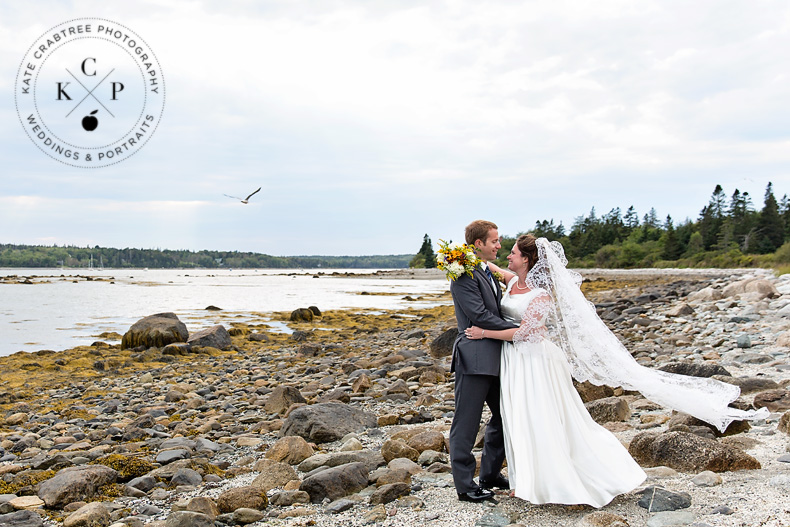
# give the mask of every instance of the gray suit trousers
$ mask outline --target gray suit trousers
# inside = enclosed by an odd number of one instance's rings
[[[476,468],[476,461],[472,451],[479,427],[484,401],[489,407],[493,417],[487,422],[480,472],[480,480],[490,480],[499,475],[505,456],[503,428],[500,410],[500,377],[491,375],[466,374],[456,373],[455,386],[455,402],[456,408],[449,436],[452,472],[455,487],[459,494],[474,491],[478,486],[473,480]],[[459,409],[466,410],[459,413]]]

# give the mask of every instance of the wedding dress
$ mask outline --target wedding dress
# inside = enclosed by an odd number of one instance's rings
[[[520,295],[510,294],[517,278],[511,279],[501,304],[503,316],[520,326],[510,342],[503,342],[501,369],[501,404],[509,478],[517,496],[534,503],[588,504],[599,507],[607,503],[617,494],[631,490],[645,479],[645,474],[615,437],[591,419],[570,379],[638,391],[652,401],[708,422],[723,432],[732,421],[762,419],[769,415],[768,409],[742,410],[728,406],[740,395],[740,387],[712,379],[673,374],[640,365],[597,315],[594,307],[580,291],[581,275],[566,268],[567,263],[561,243],[537,238],[538,259],[525,277],[531,291]]]
[[[510,291],[518,278],[512,278],[501,304],[503,317],[517,324],[529,319],[530,334],[521,336],[517,343],[503,342],[501,370],[501,405],[509,479],[516,496],[532,503],[587,504],[600,508],[618,495],[632,490],[645,480],[646,475],[615,436],[595,422],[587,411],[572,382],[569,364],[562,350],[545,337],[544,320],[549,310],[551,299],[544,289],[534,289],[524,294],[511,295]]]

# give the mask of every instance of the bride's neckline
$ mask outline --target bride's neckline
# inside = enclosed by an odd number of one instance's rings
[[[529,293],[534,290],[528,287],[523,290],[517,287],[518,281],[518,275],[512,279],[507,293],[511,296],[515,296],[524,295]]]

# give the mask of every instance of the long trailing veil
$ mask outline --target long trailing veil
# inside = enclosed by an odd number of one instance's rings
[[[733,420],[764,419],[770,413],[764,408],[754,411],[745,411],[727,406],[740,395],[740,388],[714,379],[685,376],[648,368],[637,363],[628,351],[597,315],[594,305],[586,300],[580,289],[581,275],[566,268],[567,262],[562,245],[540,237],[537,241],[538,260],[526,277],[531,288],[539,287],[547,291],[553,300],[547,321],[549,336],[565,353],[571,366],[573,377],[580,382],[589,381],[596,385],[621,386],[626,389],[638,391],[654,402],[691,415],[713,425],[723,432]]]

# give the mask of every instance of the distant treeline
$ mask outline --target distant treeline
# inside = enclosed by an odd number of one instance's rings
[[[737,189],[728,197],[720,185],[716,186],[708,204],[703,207],[695,221],[687,219],[676,226],[669,215],[662,221],[653,207],[641,219],[632,205],[624,213],[618,207],[599,217],[593,208],[588,215],[577,217],[569,231],[561,224],[555,225],[553,220],[537,221],[530,233],[562,242],[571,267],[641,268],[648,267],[777,267],[783,272],[790,272],[790,201],[786,194],[778,202],[774,195],[773,186],[768,183],[762,205],[758,211],[747,192],[741,192]],[[503,264],[516,239],[507,237],[503,240],[498,262]]]
[[[202,251],[116,248],[61,246],[40,246],[0,244],[0,267],[45,268],[66,267],[77,268],[100,267],[123,268],[305,268],[351,268],[356,269],[387,268],[406,268],[413,255],[332,256],[305,256],[279,257],[249,252],[225,251]]]

